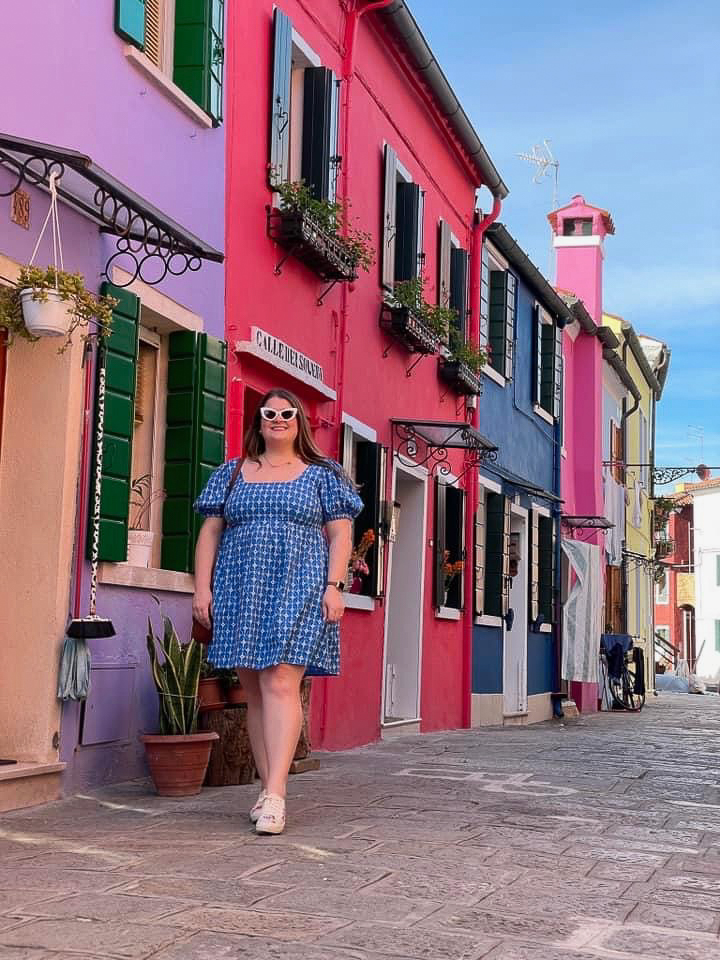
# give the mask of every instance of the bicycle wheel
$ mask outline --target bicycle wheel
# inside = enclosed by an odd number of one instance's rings
[[[632,712],[637,712],[641,710],[644,705],[646,695],[635,693],[635,671],[626,664],[623,669],[621,681],[622,681],[622,702],[625,709]]]

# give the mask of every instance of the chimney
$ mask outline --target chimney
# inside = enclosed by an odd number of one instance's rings
[[[602,305],[604,242],[605,235],[614,234],[614,226],[610,212],[588,204],[582,195],[575,195],[569,204],[547,215],[553,231],[553,244],[557,257],[556,285],[558,289],[569,292],[582,299],[588,312],[596,324],[602,325]]]

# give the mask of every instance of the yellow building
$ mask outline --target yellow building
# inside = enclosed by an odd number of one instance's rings
[[[664,343],[649,337],[637,335],[631,324],[617,316],[603,313],[603,322],[620,338],[622,359],[640,394],[640,400],[624,401],[622,439],[622,457],[626,486],[625,537],[623,567],[625,590],[625,630],[634,637],[634,644],[644,650],[646,664],[646,687],[654,689],[654,570],[655,550],[653,524],[653,474],[655,446],[656,406],[661,397],[669,365],[670,351]]]

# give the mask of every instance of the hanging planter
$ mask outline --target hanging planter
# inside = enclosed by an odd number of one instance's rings
[[[18,295],[22,306],[23,321],[28,332],[32,337],[53,336],[67,336],[70,328],[72,317],[68,304],[63,298],[59,291],[52,289],[47,291],[31,288],[26,288],[19,291]]]

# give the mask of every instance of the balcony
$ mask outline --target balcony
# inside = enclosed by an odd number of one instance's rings
[[[675,541],[668,539],[662,539],[655,542],[655,557],[658,561],[666,558],[675,552]]]
[[[357,263],[345,243],[336,235],[321,228],[307,211],[271,209],[268,214],[268,233],[271,238],[289,252],[287,256],[291,256],[307,265],[321,279],[326,282],[353,281],[357,278]],[[275,270],[279,273],[286,256]]]
[[[380,320],[380,327],[389,335],[403,344],[409,352],[427,355],[437,352],[440,344],[437,335],[415,314],[407,306],[394,306],[384,303],[382,309]]]
[[[482,390],[482,384],[479,376],[472,371],[469,366],[461,361],[440,357],[438,361],[438,376],[457,393],[464,396],[478,396]]]

